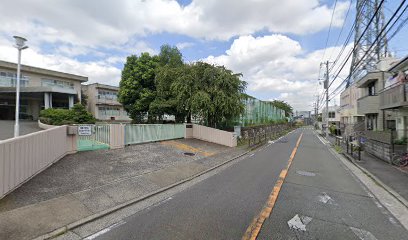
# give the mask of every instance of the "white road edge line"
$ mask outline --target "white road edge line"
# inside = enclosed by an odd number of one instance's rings
[[[86,240],[91,240],[96,238],[110,231],[115,228],[120,226],[126,223],[126,222],[122,220],[108,227],[85,238],[83,239]]]
[[[404,228],[408,230],[408,209],[401,202],[380,186],[375,182],[361,170],[352,163],[336,152],[332,148],[328,148],[329,152],[343,163],[343,167],[350,171],[353,176],[357,178],[362,184],[363,188],[370,194],[374,195],[374,202],[378,201],[380,203],[397,219]]]

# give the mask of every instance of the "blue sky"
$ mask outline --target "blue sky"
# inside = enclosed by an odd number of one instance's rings
[[[27,38],[30,48],[23,53],[23,63],[36,66],[87,76],[90,82],[98,82],[115,85],[120,82],[120,73],[127,56],[147,51],[152,54],[158,53],[160,46],[166,44],[178,46],[187,62],[201,60],[220,65],[224,65],[236,72],[242,72],[248,84],[248,93],[262,100],[282,99],[289,102],[298,110],[311,109],[314,96],[319,88],[317,84],[320,63],[323,59],[324,48],[333,10],[334,1],[304,0],[240,0],[183,0],[173,1],[151,0],[147,1],[123,0],[114,1],[104,0],[69,0],[53,1],[41,0],[35,1],[14,0],[0,4],[2,28],[0,32],[0,59],[15,62],[16,54],[12,46],[12,36],[17,34]],[[325,56],[334,58],[341,47],[355,17],[354,0],[347,20],[345,16],[351,0],[338,0],[327,50]],[[390,42],[391,50],[404,49],[401,45],[407,34],[404,28],[397,37]],[[400,1],[387,1],[386,19]],[[335,43],[344,21],[345,26],[339,42],[335,47]],[[397,57],[408,53],[408,47],[404,51],[397,52]]]

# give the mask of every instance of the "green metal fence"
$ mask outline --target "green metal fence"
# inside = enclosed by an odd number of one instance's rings
[[[127,124],[125,127],[125,145],[132,144],[151,142],[164,140],[175,139],[184,137],[185,129],[185,124]]]
[[[285,120],[285,111],[274,106],[272,102],[257,100],[259,99],[247,99],[244,101],[245,107],[245,111],[240,117],[240,122],[242,126],[254,125],[271,123],[274,121]]]
[[[109,149],[110,139],[110,125],[106,124],[102,125],[86,124],[81,124],[77,126],[86,126],[90,127],[91,130],[90,135],[79,135],[78,133],[77,140],[77,150],[80,151],[84,151],[102,149]]]

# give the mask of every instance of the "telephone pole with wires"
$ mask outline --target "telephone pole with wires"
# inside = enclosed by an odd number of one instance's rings
[[[321,64],[327,65],[326,66],[325,78],[324,83],[324,88],[326,92],[326,111],[325,115],[326,119],[325,118],[326,125],[326,129],[325,133],[326,137],[328,137],[329,131],[329,119],[328,121],[329,115],[329,110],[328,106],[329,102],[329,61],[327,61]]]

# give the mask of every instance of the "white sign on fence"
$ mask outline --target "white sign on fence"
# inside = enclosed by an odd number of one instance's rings
[[[78,135],[81,136],[88,136],[92,135],[92,133],[91,126],[78,126]]]

